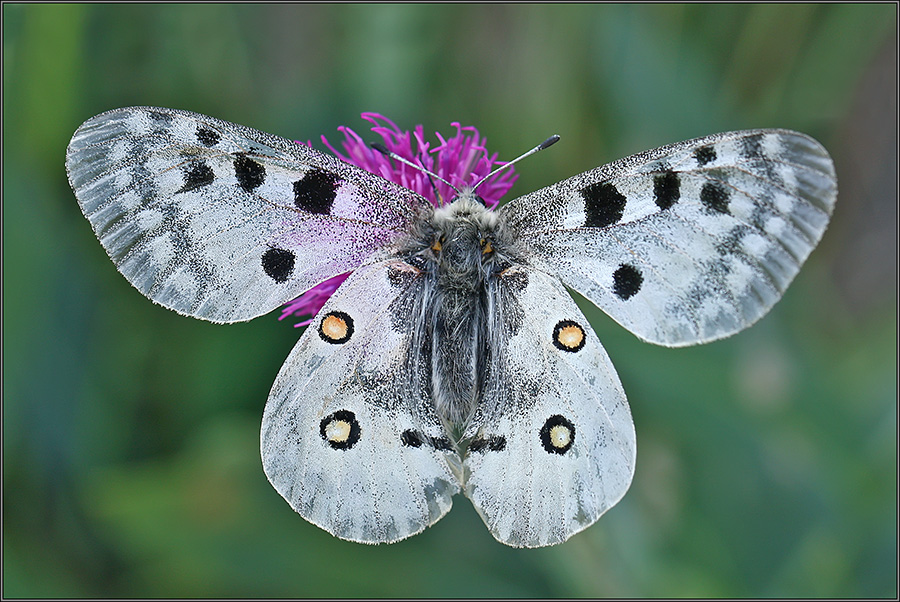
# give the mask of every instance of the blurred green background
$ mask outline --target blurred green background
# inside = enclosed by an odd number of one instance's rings
[[[777,596],[810,597],[897,596],[897,77],[896,5],[292,5],[3,5],[3,593],[5,597],[310,596]],[[620,373],[637,424],[638,460],[634,483],[623,501],[589,529],[558,548],[511,550],[494,541],[464,496],[449,515],[424,533],[395,545],[370,547],[339,541],[295,515],[262,474],[257,433],[268,389],[300,332],[270,315],[242,325],[217,326],[178,316],[146,300],[117,273],[80,213],[63,171],[65,146],[80,122],[102,111],[135,103],[193,110],[296,139],[337,138],[339,124],[367,131],[358,113],[378,110],[403,126],[450,132],[451,120],[477,126],[501,158],[510,158],[555,132],[563,138],[553,149],[521,164],[511,198],[630,153],[731,128],[786,127],[815,135],[834,155],[841,189],[831,227],[785,297],[760,324],[725,341],[679,351],[645,345],[593,308],[588,314]]]

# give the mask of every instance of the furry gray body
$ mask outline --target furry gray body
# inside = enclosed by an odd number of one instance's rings
[[[519,260],[515,242],[495,212],[491,211],[472,192],[464,191],[454,202],[436,210],[421,223],[407,240],[400,242],[400,254],[409,264],[423,272],[419,315],[415,316],[416,362],[427,371],[430,378],[430,391],[437,412],[451,433],[459,434],[482,398],[486,374],[493,369],[491,349],[498,349],[504,330],[496,323],[501,274]]]

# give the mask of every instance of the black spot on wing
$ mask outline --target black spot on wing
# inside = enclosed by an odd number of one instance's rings
[[[303,178],[293,183],[294,202],[297,207],[305,212],[326,215],[330,213],[340,182],[339,178],[333,174],[312,168]]]
[[[621,300],[626,300],[632,297],[640,290],[643,281],[643,277],[640,271],[635,266],[628,264],[621,264],[617,270],[613,273],[613,291]]]
[[[608,182],[601,182],[584,187],[580,192],[585,201],[585,227],[606,227],[620,221],[622,217],[626,203],[626,198],[618,191],[614,185]]]
[[[147,114],[152,121],[167,125],[171,123],[173,117],[171,114],[165,113],[158,111],[149,111]]]
[[[678,175],[670,170],[654,177],[654,200],[658,207],[663,210],[668,209],[678,201],[680,197],[680,180]]]
[[[440,437],[436,438],[430,438],[430,443],[434,449],[441,451],[449,451],[453,450],[453,445],[451,441],[446,437]]]
[[[696,148],[693,154],[699,165],[703,166],[715,160],[717,156],[715,149],[712,145]]]
[[[747,159],[754,159],[765,158],[765,154],[762,147],[762,134],[756,134],[754,135],[746,136],[740,139],[740,146],[742,156]]]
[[[700,200],[705,206],[719,213],[728,214],[728,201],[729,195],[727,190],[724,185],[718,182],[707,182],[702,187],[700,193]]]
[[[204,162],[196,162],[184,175],[184,183],[181,189],[176,192],[181,193],[194,190],[210,184],[215,180],[214,171]]]
[[[208,147],[212,147],[220,141],[221,137],[218,132],[202,126],[198,126],[196,134],[198,141],[202,144]]]
[[[247,192],[251,192],[262,184],[265,178],[266,171],[264,166],[260,163],[248,157],[244,154],[238,154],[235,158],[233,163],[236,177],[241,188]]]
[[[295,265],[295,254],[291,251],[283,249],[271,248],[266,251],[262,257],[262,265],[264,270],[267,275],[278,283],[282,283],[288,280],[294,269]]]
[[[401,433],[401,441],[404,446],[416,448],[420,447],[423,443],[422,435],[416,431],[410,430],[406,430]]]
[[[472,441],[468,447],[468,451],[476,453],[484,453],[488,451],[503,451],[506,447],[506,441],[505,437],[498,435],[492,435],[485,437],[480,437]]]
[[[452,451],[454,448],[452,442],[446,437],[432,437],[420,432],[408,429],[401,433],[401,442],[404,446],[418,448],[423,445],[427,445],[438,451]]]

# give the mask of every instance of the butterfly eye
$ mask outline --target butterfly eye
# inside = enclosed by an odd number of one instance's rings
[[[553,333],[553,343],[558,349],[569,352],[576,352],[582,349],[585,343],[585,330],[577,323],[570,320],[562,320],[556,324]]]
[[[549,453],[564,454],[572,447],[575,437],[575,427],[573,423],[561,415],[552,415],[545,423],[540,432],[540,439],[545,450]]]
[[[324,418],[320,423],[320,433],[323,439],[334,449],[346,450],[352,447],[359,441],[360,435],[360,427],[359,423],[356,419],[354,413],[347,410],[339,410]]]

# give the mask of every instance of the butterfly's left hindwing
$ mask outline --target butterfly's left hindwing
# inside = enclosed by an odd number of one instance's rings
[[[458,481],[449,468],[457,456],[455,445],[447,438],[432,404],[428,381],[416,349],[414,320],[423,300],[423,280],[416,270],[401,262],[389,260],[361,267],[346,280],[324,306],[298,342],[279,373],[266,406],[262,425],[261,446],[264,469],[271,483],[301,516],[340,538],[365,543],[393,542],[422,531],[450,510],[452,496],[459,491]]]
[[[482,400],[464,435],[470,442],[464,459],[465,491],[498,541],[517,547],[537,547],[560,543],[592,524],[622,497],[632,481],[635,459],[635,433],[626,397],[613,366],[593,330],[562,284],[554,277],[521,265],[506,270],[498,286],[506,289],[489,320],[489,328],[502,330],[491,338],[499,348],[489,370]]]

